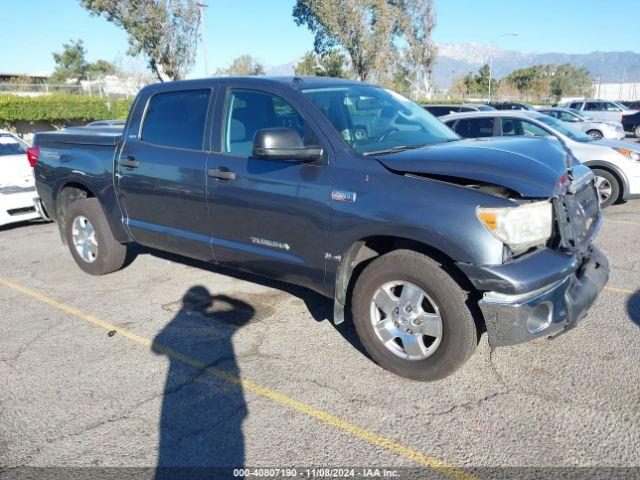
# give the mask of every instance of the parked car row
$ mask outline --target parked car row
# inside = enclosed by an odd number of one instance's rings
[[[576,100],[556,105],[562,107],[568,107],[579,111],[586,112],[591,117],[599,120],[621,122],[623,116],[633,115],[639,111],[630,109],[625,105],[619,102],[593,99],[585,99],[583,100]]]
[[[574,159],[591,168],[595,174],[600,203],[603,208],[621,200],[640,196],[640,144],[615,140],[597,140],[555,117],[536,111],[513,110],[509,111],[480,112],[452,114],[439,119],[463,138],[502,137],[515,137],[519,136],[544,137],[558,140],[562,146],[570,151]],[[552,110],[556,112],[563,110]]]
[[[490,102],[486,104],[427,104],[423,107],[438,117],[455,113],[460,113],[473,111],[506,110],[512,110],[541,111],[563,121],[575,124],[578,129],[587,133],[595,139],[612,139],[616,140],[625,138],[625,132],[633,133],[636,137],[640,138],[640,112],[636,108],[640,102],[629,102],[629,106],[618,102],[598,100],[578,100],[552,106],[537,108],[530,104],[523,102]]]

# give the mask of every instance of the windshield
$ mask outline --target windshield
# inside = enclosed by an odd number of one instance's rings
[[[544,115],[545,116],[538,118],[538,120],[550,126],[557,131],[563,135],[575,141],[587,143],[593,141],[592,137],[573,127],[553,117]]]
[[[27,145],[12,135],[7,133],[0,133],[0,156],[26,154]]]
[[[323,113],[350,147],[358,153],[365,154],[374,152],[383,153],[449,141],[458,140],[458,136],[426,110],[412,101],[393,91],[366,85],[349,85],[351,86],[331,87],[303,90],[303,94],[311,100]]]

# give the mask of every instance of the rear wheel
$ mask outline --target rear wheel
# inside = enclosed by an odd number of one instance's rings
[[[636,138],[640,138],[640,125],[638,125],[634,130],[634,134]]]
[[[591,130],[586,133],[589,135],[595,140],[599,140],[603,138],[603,134],[599,131],[595,130]]]
[[[464,364],[474,351],[477,344],[477,331],[474,319],[467,305],[468,295],[448,273],[445,268],[427,256],[408,250],[397,250],[373,260],[363,271],[357,281],[353,296],[353,318],[358,335],[363,345],[374,360],[384,368],[403,377],[423,381],[432,381],[446,377]]]
[[[124,266],[127,252],[127,246],[117,242],[113,236],[107,221],[97,199],[93,198],[86,198],[77,200],[71,204],[65,213],[65,233],[68,246],[75,261],[82,270],[93,275],[102,275],[118,270]]]
[[[615,176],[606,170],[598,169],[592,169],[595,176],[595,184],[598,194],[601,207],[605,208],[615,203],[618,199],[620,195],[620,185]]]

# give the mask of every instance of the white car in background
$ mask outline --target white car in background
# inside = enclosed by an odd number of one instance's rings
[[[639,111],[637,110],[631,110],[625,105],[618,102],[594,99],[585,99],[583,100],[575,100],[556,105],[559,107],[568,107],[583,112],[591,117],[599,120],[621,122],[623,116],[633,115]]]
[[[598,120],[587,115],[580,111],[568,108],[552,107],[550,108],[542,107],[537,110],[564,122],[571,123],[572,126],[586,133],[596,140],[604,139],[619,140],[624,140],[626,136],[623,126],[621,122]]]
[[[16,136],[7,131],[0,130],[0,225],[36,219],[41,217],[34,201],[37,196],[32,168],[30,166],[27,156],[28,145]]]
[[[606,207],[620,200],[640,197],[640,144],[617,140],[595,140],[590,136],[555,118],[537,111],[505,111],[461,113],[438,118],[463,138],[475,138],[501,136],[533,136],[554,138],[560,141],[571,153],[575,159],[592,169],[596,177],[596,184],[602,208]]]

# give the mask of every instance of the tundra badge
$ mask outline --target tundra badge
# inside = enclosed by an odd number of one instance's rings
[[[342,191],[338,190],[334,190],[331,194],[331,200],[345,202],[350,202],[354,203],[356,200],[356,192]]]

